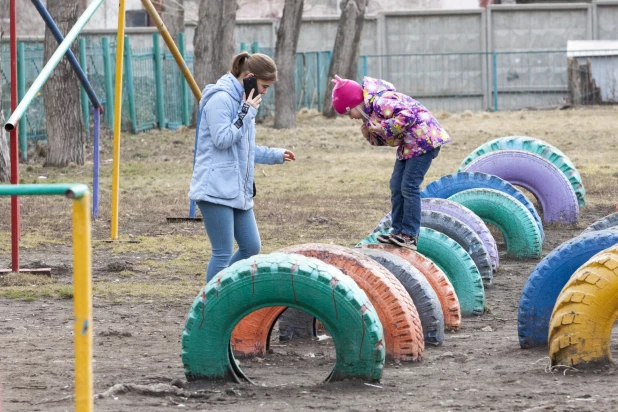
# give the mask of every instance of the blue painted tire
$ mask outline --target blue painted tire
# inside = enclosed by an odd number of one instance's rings
[[[457,193],[470,189],[479,188],[484,188],[497,190],[505,193],[513,197],[523,205],[530,212],[538,226],[543,241],[545,236],[541,219],[537,211],[531,201],[518,189],[508,182],[496,176],[478,172],[460,172],[444,176],[429,184],[421,193],[421,198],[441,198],[446,199]]]
[[[524,286],[520,299],[518,314],[518,329],[520,345],[523,349],[547,344],[550,318],[555,304],[560,293],[574,272],[596,254],[618,243],[618,230],[604,230],[582,234],[562,244],[546,256],[534,269]]]

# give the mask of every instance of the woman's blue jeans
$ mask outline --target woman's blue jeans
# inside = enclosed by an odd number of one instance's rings
[[[248,258],[259,253],[261,248],[261,242],[254,214],[253,209],[245,210],[235,209],[230,207],[207,202],[199,201],[197,204],[201,212],[206,231],[212,246],[212,255],[207,267],[206,278],[207,283],[221,271],[237,261]],[[233,254],[234,240],[238,243],[239,249]]]
[[[433,160],[438,156],[440,148],[437,148],[423,155],[405,160],[396,160],[392,176],[390,181],[392,212],[392,227],[391,232],[397,234],[404,234],[411,237],[418,236],[420,231],[421,213],[421,206],[420,187],[429,168]]]

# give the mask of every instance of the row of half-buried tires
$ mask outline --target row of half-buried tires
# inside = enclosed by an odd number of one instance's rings
[[[211,280],[193,303],[183,335],[183,359],[187,379],[208,379],[247,380],[233,356],[254,356],[264,352],[273,324],[287,307],[300,309],[319,319],[332,335],[337,355],[335,367],[327,380],[354,378],[376,381],[380,378],[385,356],[404,361],[417,361],[422,358],[425,342],[437,345],[443,338],[445,320],[452,327],[458,327],[461,321],[460,306],[456,295],[446,276],[429,260],[414,252],[398,250],[390,253],[383,248],[368,249],[363,252],[334,245],[308,244],[288,248],[281,253],[257,256],[234,264]]]

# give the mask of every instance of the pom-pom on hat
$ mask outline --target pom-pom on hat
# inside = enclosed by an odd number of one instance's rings
[[[347,113],[350,109],[355,107],[362,103],[364,99],[361,85],[353,80],[345,79],[340,78],[337,74],[332,81],[335,85],[332,94],[332,103],[336,113],[343,114]]]

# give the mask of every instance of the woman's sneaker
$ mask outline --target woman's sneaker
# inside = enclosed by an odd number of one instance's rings
[[[417,250],[417,236],[413,237],[408,236],[404,234],[399,235],[391,235],[390,240],[393,244],[415,251]]]
[[[392,239],[391,241],[393,234],[391,233],[387,233],[385,234],[381,234],[376,237],[376,238],[378,241],[378,242],[386,244],[393,244]]]

